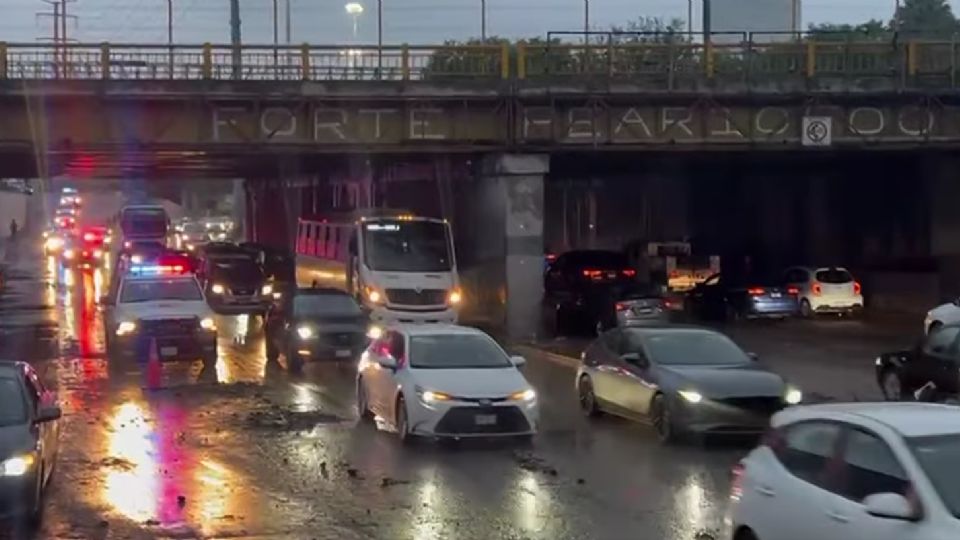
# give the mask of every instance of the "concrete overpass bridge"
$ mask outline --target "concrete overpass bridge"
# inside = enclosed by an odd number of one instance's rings
[[[757,242],[772,249],[809,237],[804,253],[820,257],[841,253],[846,241],[822,240],[833,230],[818,217],[830,213],[831,175],[842,169],[839,156],[867,154],[844,174],[858,176],[869,166],[924,175],[923,194],[908,215],[908,234],[920,238],[903,249],[960,254],[952,239],[953,208],[936,203],[960,194],[951,184],[952,161],[912,162],[910,156],[944,154],[960,145],[958,43],[925,41],[877,42],[799,40],[773,44],[748,38],[737,44],[684,43],[510,44],[453,47],[266,46],[85,44],[66,45],[0,44],[0,176],[153,177],[243,177],[251,237],[289,245],[295,217],[356,204],[389,204],[449,217],[458,223],[458,251],[477,277],[472,290],[519,334],[529,333],[537,306],[544,242],[564,248],[602,243],[604,214],[617,212],[624,217],[609,229],[634,231],[642,221],[645,235],[680,236],[731,227],[740,247]],[[636,183],[606,184],[600,176],[636,177],[638,163],[664,178],[729,175],[763,210],[757,222],[729,224],[724,216],[749,213],[742,200],[711,222],[691,225],[703,212],[696,206],[723,199],[711,186],[679,181],[630,191]],[[803,190],[782,198],[782,186],[749,182],[789,174],[805,179]],[[629,208],[607,211],[618,199],[644,201],[660,210]],[[759,171],[756,162],[765,155],[781,163],[776,170]],[[804,224],[779,227],[775,220],[792,211]],[[787,207],[801,199],[802,211]]]

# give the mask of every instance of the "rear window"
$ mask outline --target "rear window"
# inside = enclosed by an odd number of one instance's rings
[[[26,402],[20,382],[12,377],[0,378],[0,427],[4,426],[21,424],[26,422],[27,416]]]
[[[583,252],[570,252],[564,256],[565,262],[574,267],[579,268],[584,268],[588,267],[602,269],[621,269],[629,266],[627,258],[624,254],[616,252],[596,251],[585,251]]]
[[[847,271],[843,269],[828,269],[826,270],[818,270],[816,273],[816,280],[822,283],[833,284],[841,284],[853,281],[852,275]]]
[[[218,277],[230,280],[243,281],[262,280],[264,276],[261,267],[251,259],[240,257],[235,258],[215,258],[212,262],[211,272]]]

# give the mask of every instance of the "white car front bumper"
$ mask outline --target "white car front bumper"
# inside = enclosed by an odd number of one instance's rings
[[[370,319],[371,323],[379,325],[387,325],[397,323],[411,323],[418,324],[422,323],[447,324],[456,324],[458,319],[457,312],[453,309],[447,309],[435,311],[403,311],[393,310],[382,307],[375,307],[370,312]]]
[[[455,400],[426,404],[417,396],[407,402],[409,427],[413,434],[434,437],[453,437],[457,438],[515,436],[531,435],[537,432],[539,421],[539,406],[536,399],[529,401],[502,401],[480,400],[461,401]]]

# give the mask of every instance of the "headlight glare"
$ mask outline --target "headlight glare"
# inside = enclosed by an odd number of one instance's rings
[[[459,289],[455,289],[450,292],[448,298],[448,303],[451,305],[457,305],[461,303],[463,299],[461,291]]]
[[[73,259],[75,254],[73,249],[66,249],[64,252],[64,257],[67,259]]]
[[[379,339],[383,334],[383,329],[379,326],[373,325],[369,327],[367,333],[367,337],[374,340]]]
[[[511,401],[523,401],[528,402],[532,401],[536,399],[536,392],[532,389],[526,389],[528,390],[519,391],[514,393],[510,395],[508,399]]]
[[[793,405],[799,404],[802,400],[803,396],[802,392],[798,389],[793,387],[788,387],[784,397],[784,401],[788,404]]]
[[[273,291],[273,289],[272,285],[267,284],[269,285],[264,285],[261,290],[261,294],[264,295],[271,295]]]
[[[216,330],[216,326],[215,322],[211,317],[207,317],[200,320],[200,327],[205,330],[211,331]]]
[[[684,391],[679,391],[678,394],[685,400],[690,403],[695,404],[699,403],[703,400],[703,396],[698,392],[690,390],[686,390]]]
[[[367,286],[366,291],[367,297],[369,301],[375,304],[380,304],[384,302],[383,295],[377,290]]]
[[[220,284],[214,284],[211,289],[211,291],[215,294],[222,294],[226,291],[225,290],[224,286]]]
[[[427,390],[423,390],[420,395],[424,403],[434,403],[444,401],[449,401],[453,398],[449,394]]]
[[[116,331],[116,336],[123,336],[132,333],[136,330],[136,323],[129,321],[123,321],[118,324]]]
[[[304,340],[312,338],[314,336],[314,332],[312,328],[308,326],[299,326],[297,329],[297,333],[301,339],[305,339]]]
[[[35,459],[33,455],[28,454],[26,455],[12,457],[1,462],[0,463],[0,476],[13,477],[22,476],[27,473],[34,463]]]

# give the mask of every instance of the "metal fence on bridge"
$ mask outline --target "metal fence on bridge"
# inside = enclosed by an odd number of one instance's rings
[[[133,80],[306,81],[556,80],[585,78],[629,81],[664,90],[683,89],[689,82],[764,85],[786,80],[875,79],[893,87],[957,88],[959,42],[930,40],[876,41],[798,39],[774,42],[747,37],[739,42],[697,43],[689,41],[661,42],[607,40],[603,43],[577,44],[554,42],[427,46],[269,46],[191,45],[75,44],[60,45],[0,43],[0,80]]]

